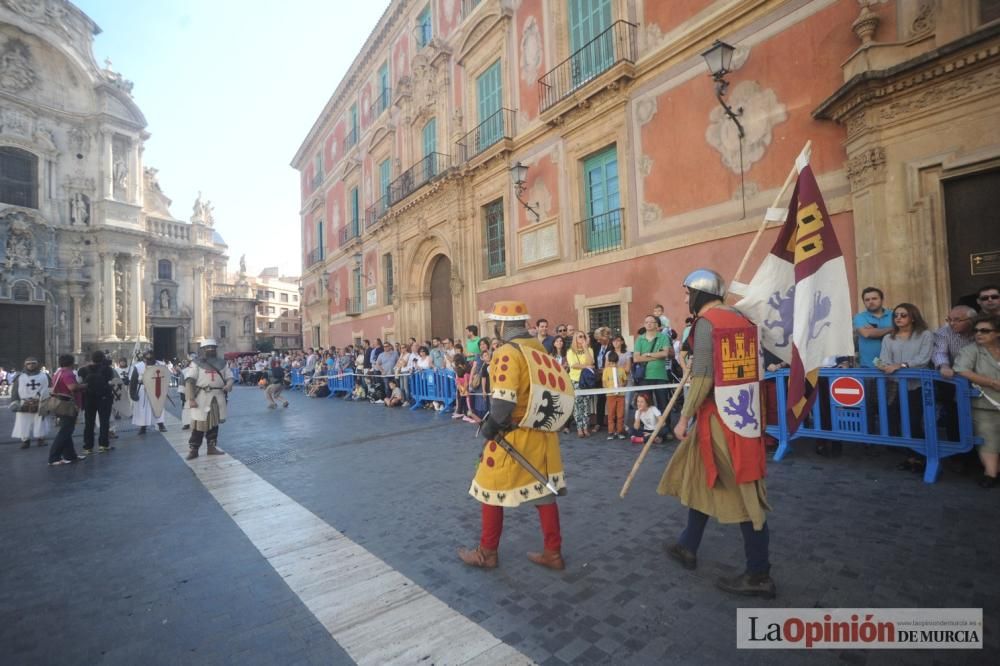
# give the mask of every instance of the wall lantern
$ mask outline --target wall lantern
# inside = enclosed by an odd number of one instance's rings
[[[528,168],[519,161],[509,169],[517,200],[530,212],[534,215],[536,223],[540,221],[540,216],[537,210],[538,203],[536,202],[533,206],[527,202],[522,198],[525,188]]]
[[[744,129],[738,118],[743,114],[743,107],[738,107],[735,111],[724,99],[729,83],[725,78],[726,74],[730,73],[735,47],[720,40],[716,40],[711,47],[701,54],[705,60],[711,76],[715,83],[715,93],[718,101],[727,117],[733,122],[738,131],[741,187],[741,195],[744,218],[746,215],[745,190],[743,160],[743,142],[745,135]]]

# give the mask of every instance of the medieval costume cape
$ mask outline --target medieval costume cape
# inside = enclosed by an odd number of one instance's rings
[[[133,425],[149,427],[154,424],[163,424],[166,411],[162,412],[160,417],[156,418],[146,394],[146,389],[142,382],[143,375],[147,364],[141,360],[134,364],[129,384],[129,389],[133,402],[132,415],[131,419]]]
[[[681,416],[696,421],[669,461],[657,489],[658,494],[677,496],[684,505],[716,518],[720,523],[752,522],[755,531],[762,529],[769,506],[766,498],[764,444],[761,436],[760,375],[756,326],[732,308],[720,305],[705,312],[696,320],[691,336],[695,342],[691,384]]]
[[[554,496],[501,447],[494,442],[489,442],[483,449],[469,492],[476,500],[488,505],[514,507],[526,502]],[[529,363],[523,354],[537,353],[540,359],[550,358],[535,337],[517,338],[517,347],[510,343],[504,344],[493,354],[489,369],[493,398],[516,403],[511,418],[511,423],[521,423],[532,407],[528,387],[539,378],[529,377]],[[566,486],[557,433],[523,426],[506,433],[506,440],[559,489]]]
[[[12,437],[24,441],[32,438],[42,440],[48,433],[50,421],[39,413],[38,408],[48,398],[50,390],[50,376],[41,370],[29,375],[26,371],[20,371],[12,383],[11,400],[21,402],[21,408],[16,413]],[[27,405],[24,403],[34,401],[34,412],[22,411]]]
[[[196,407],[190,407],[190,417],[193,429],[206,432],[225,422],[227,415],[227,404],[225,390],[228,377],[231,382],[231,375],[221,359],[196,359],[185,372],[185,386],[187,391],[194,382],[194,395],[187,400],[195,399]]]

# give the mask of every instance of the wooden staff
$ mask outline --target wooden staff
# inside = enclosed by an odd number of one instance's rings
[[[624,484],[620,492],[620,497],[624,498],[638,470],[653,442],[659,434],[677,400],[681,394],[686,383],[690,375],[690,365],[686,365],[680,382],[666,408],[660,416],[655,430],[648,438]]]
[[[741,262],[732,280],[734,282],[740,281],[741,276],[768,224],[767,211],[765,211],[764,217]],[[784,196],[791,183],[797,178],[798,172],[797,165],[794,163],[781,189],[775,198],[771,208],[777,208]],[[800,154],[809,152],[811,148],[811,140],[808,140]]]

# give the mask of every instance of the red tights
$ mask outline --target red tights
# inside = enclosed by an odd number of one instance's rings
[[[561,548],[561,534],[558,507],[554,501],[548,504],[535,505],[540,519],[544,541],[544,549],[559,552]],[[483,549],[493,550],[498,549],[503,526],[503,507],[482,504],[482,531],[480,544]]]

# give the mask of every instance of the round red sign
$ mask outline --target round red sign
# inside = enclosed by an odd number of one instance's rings
[[[864,399],[864,386],[862,382],[854,377],[843,376],[837,378],[831,382],[830,387],[831,396],[836,403],[844,407],[857,407]]]

